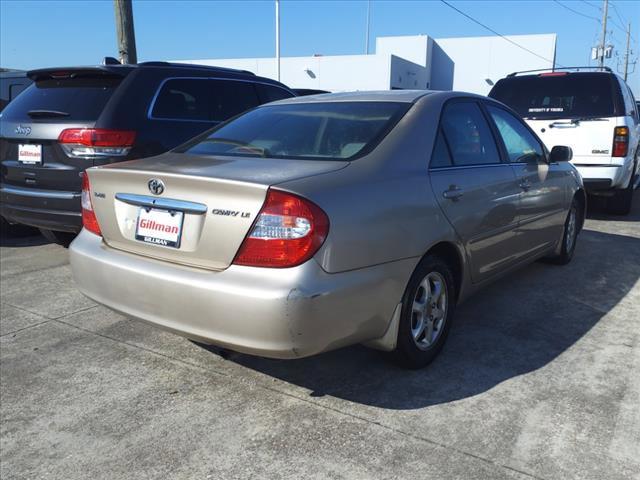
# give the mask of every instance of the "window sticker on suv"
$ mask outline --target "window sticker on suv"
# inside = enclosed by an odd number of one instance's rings
[[[552,112],[564,112],[564,108],[558,107],[537,107],[535,108],[530,108],[529,107],[528,112],[532,113],[536,113],[545,112],[543,113]]]

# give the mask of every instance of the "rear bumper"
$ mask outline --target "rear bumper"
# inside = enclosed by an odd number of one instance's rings
[[[604,191],[612,189],[624,188],[627,186],[632,174],[632,161],[621,165],[596,165],[592,166],[583,164],[574,165],[581,175],[586,189],[591,192]]]
[[[6,184],[0,184],[0,215],[10,222],[28,225],[40,228],[59,231],[78,232],[82,228],[80,192],[72,192],[19,187]]]
[[[328,274],[313,259],[297,267],[286,269],[253,268],[233,265],[223,271],[198,270],[123,252],[107,246],[100,237],[83,230],[70,247],[70,258],[73,274],[78,287],[85,295],[127,316],[149,322],[189,338],[250,354],[276,358],[294,358],[307,356],[344,346],[376,339],[383,336],[391,320],[395,307],[401,299],[406,283],[418,259],[409,259],[342,273]]]

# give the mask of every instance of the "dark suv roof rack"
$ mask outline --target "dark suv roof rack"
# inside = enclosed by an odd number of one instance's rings
[[[550,72],[570,70],[580,71],[585,70],[592,70],[605,71],[609,73],[613,73],[612,69],[605,66],[601,67],[597,66],[578,66],[576,67],[558,67],[542,69],[522,71],[514,72],[507,75],[507,77],[514,77],[520,74],[526,74],[540,72]]]
[[[216,66],[204,65],[200,64],[180,63],[161,61],[148,61],[139,63],[136,65],[143,66],[160,66],[158,67],[167,66],[179,68],[194,68],[237,73],[241,73],[249,75],[255,76],[255,73],[249,71]]]

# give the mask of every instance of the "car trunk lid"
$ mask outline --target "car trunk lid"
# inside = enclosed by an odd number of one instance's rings
[[[293,160],[235,157],[209,157],[171,153],[152,158],[88,170],[92,193],[92,202],[104,240],[109,246],[133,253],[188,266],[221,271],[229,266],[262,207],[269,187],[294,179],[326,173],[346,167],[349,162]]]

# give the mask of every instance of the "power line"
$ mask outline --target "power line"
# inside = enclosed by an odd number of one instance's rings
[[[600,7],[596,5],[592,4],[592,3],[585,0],[579,0],[583,3],[589,6],[598,10],[600,10]]]
[[[586,18],[594,20],[599,23],[601,23],[599,19],[595,17],[588,15],[573,9],[564,4],[557,0],[552,0],[556,3],[566,9],[576,14]]]
[[[625,24],[626,26],[629,22],[626,21],[621,15],[615,4],[611,1],[610,4],[613,8],[617,17],[621,23],[617,23],[617,21],[613,21],[614,26],[619,27],[620,31],[626,34],[626,29]],[[631,37],[631,41],[635,44],[635,39]]]
[[[444,4],[470,20],[503,39],[517,47],[533,55],[554,65],[554,61],[544,57],[540,55],[510,39],[477,20],[449,3],[445,0],[439,0]],[[561,65],[557,64],[558,67],[565,68]]]
[[[623,25],[627,23],[622,17],[619,12],[616,6],[613,2],[610,2],[610,4],[613,8],[621,24]]]

